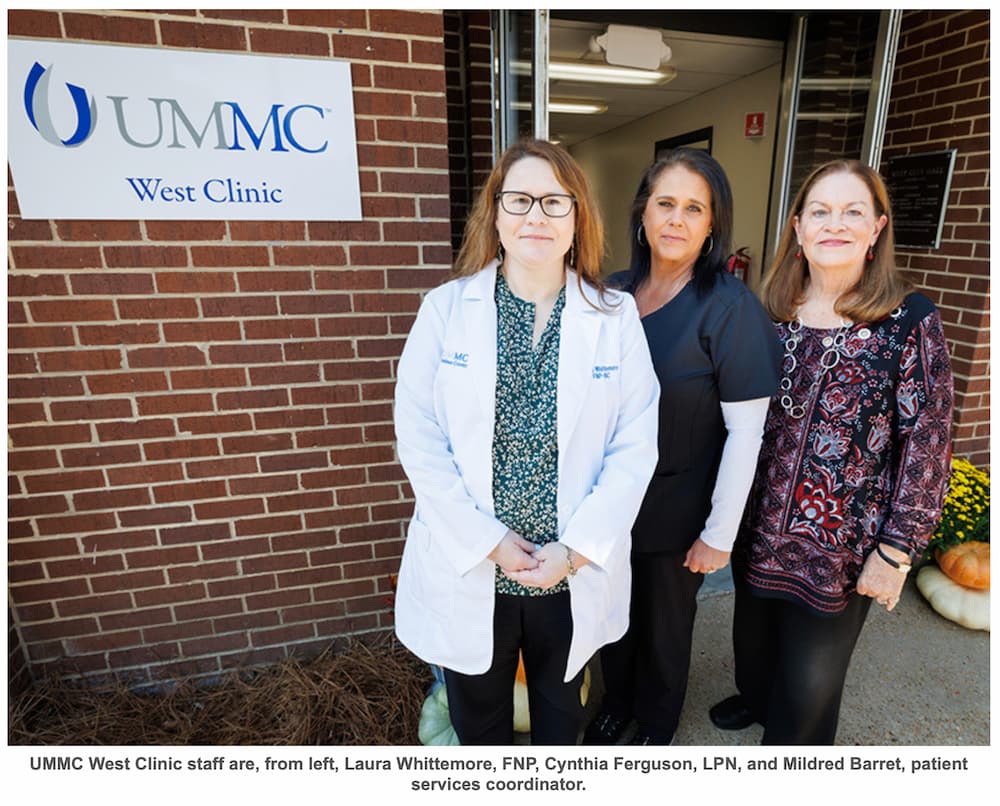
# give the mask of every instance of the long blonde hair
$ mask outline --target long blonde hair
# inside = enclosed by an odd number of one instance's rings
[[[808,276],[808,268],[805,259],[796,255],[798,248],[794,221],[801,213],[810,190],[822,177],[837,173],[849,173],[861,179],[870,190],[877,218],[886,215],[887,222],[873,248],[873,258],[866,263],[859,282],[842,294],[835,304],[837,314],[856,322],[872,322],[883,318],[900,305],[914,286],[900,274],[896,266],[891,207],[885,183],[876,171],[858,160],[834,160],[815,169],[804,182],[796,196],[784,229],[775,258],[763,280],[760,292],[761,301],[774,321],[789,321],[793,319],[799,306],[804,302]]]
[[[576,201],[576,222],[573,246],[567,256],[567,261],[576,273],[580,285],[585,280],[603,294],[605,286],[601,278],[601,265],[605,252],[604,227],[587,178],[573,157],[564,149],[549,142],[532,138],[520,141],[506,150],[497,162],[478,195],[467,220],[462,243],[453,271],[456,276],[469,276],[477,273],[496,257],[500,244],[496,223],[498,206],[497,195],[501,190],[507,174],[515,163],[526,157],[538,157],[550,163],[557,180]]]

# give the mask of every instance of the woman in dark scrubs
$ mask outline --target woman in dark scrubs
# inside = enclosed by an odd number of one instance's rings
[[[724,269],[732,232],[732,192],[723,168],[705,151],[683,148],[668,152],[645,171],[631,210],[632,256],[629,270],[612,276],[608,284],[622,288],[635,296],[661,389],[657,467],[632,530],[632,593],[629,630],[621,640],[601,649],[601,663],[606,693],[599,712],[585,732],[584,744],[615,744],[624,738],[633,719],[638,723],[631,744],[670,744],[676,730],[686,690],[697,593],[706,575],[726,566],[752,480],[768,405],[779,384],[781,348],[767,314],[748,288]]]

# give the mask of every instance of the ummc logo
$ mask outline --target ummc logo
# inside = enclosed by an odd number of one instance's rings
[[[88,139],[95,129],[97,120],[96,100],[92,97],[88,100],[86,91],[81,87],[67,83],[66,85],[76,109],[77,125],[76,130],[72,136],[65,140],[61,139],[56,132],[49,109],[49,81],[51,77],[51,68],[44,68],[36,61],[28,75],[25,87],[24,98],[27,115],[33,126],[46,141],[54,145],[60,145],[71,148],[79,146]]]
[[[145,99],[150,106],[137,107],[128,96],[108,95],[118,133],[125,143],[136,148],[147,149],[159,146],[176,149],[209,147],[216,150],[290,152],[316,154],[326,152],[328,140],[302,134],[298,127],[304,119],[312,118],[314,133],[319,121],[323,121],[330,110],[316,105],[304,104],[287,107],[283,104],[272,104],[262,121],[252,121],[237,102],[225,100],[215,101],[206,115],[195,123],[176,98],[152,97]],[[94,132],[97,122],[96,98],[88,98],[85,89],[66,83],[75,107],[77,121],[76,130],[68,139],[62,139],[56,131],[49,108],[49,82],[53,67],[45,68],[36,61],[29,73],[24,90],[25,107],[29,121],[46,141],[56,146],[75,147],[83,144]]]

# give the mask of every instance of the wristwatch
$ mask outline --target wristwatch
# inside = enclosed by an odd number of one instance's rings
[[[570,547],[563,544],[566,549],[566,560],[568,568],[567,576],[576,576],[577,570],[574,564],[574,559],[575,555],[573,551]]]
[[[894,559],[884,552],[880,543],[876,543],[876,550],[880,558],[896,570],[903,574],[908,574],[913,566],[908,562],[901,562]]]

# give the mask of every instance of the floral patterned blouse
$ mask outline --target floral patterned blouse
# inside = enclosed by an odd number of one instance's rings
[[[493,449],[493,493],[495,514],[500,521],[529,541],[541,545],[558,539],[557,496],[558,475],[557,416],[557,383],[561,317],[565,302],[565,287],[561,290],[537,345],[532,345],[535,317],[535,305],[514,295],[498,270],[495,294],[498,315],[496,404]],[[551,594],[569,589],[566,579],[549,589],[526,587],[507,578],[498,566],[496,570],[496,590],[501,593],[530,596]]]
[[[879,541],[915,555],[925,546],[936,525],[948,484],[953,388],[949,357],[939,314],[928,298],[916,293],[907,296],[902,306],[880,322],[855,324],[848,329],[839,362],[830,370],[821,370],[820,357],[827,348],[822,341],[838,331],[802,328],[793,366],[785,358],[793,401],[806,411],[801,419],[792,418],[780,404],[780,393],[771,402],[753,488],[736,548],[736,567],[756,595],[793,600],[820,614],[841,613],[855,587],[865,559]],[[786,323],[775,324],[783,343],[791,334]]]

